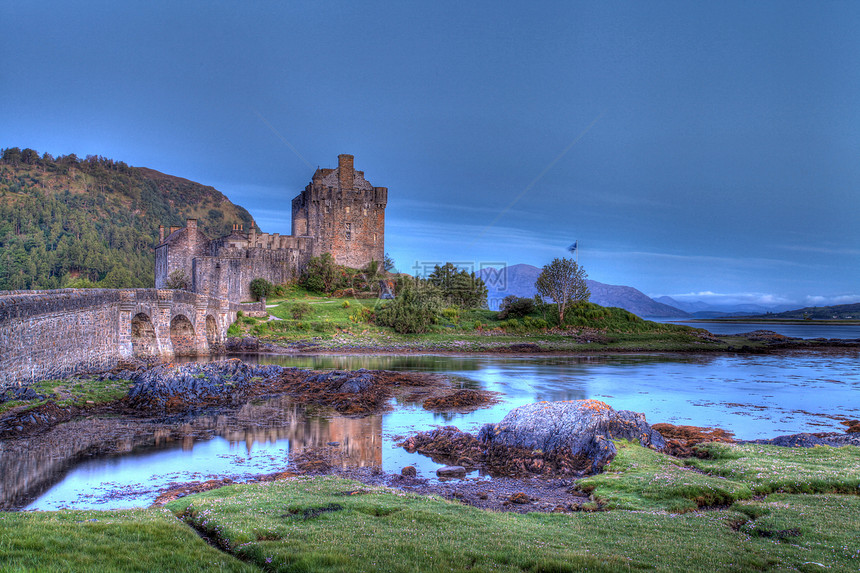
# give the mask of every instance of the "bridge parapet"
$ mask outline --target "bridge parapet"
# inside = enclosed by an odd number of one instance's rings
[[[159,289],[61,289],[48,291],[17,291],[0,293],[0,389],[37,380],[67,376],[75,371],[111,368],[124,359],[154,356],[167,361],[178,355],[206,355],[223,351],[227,329],[243,306],[226,300],[186,291]]]

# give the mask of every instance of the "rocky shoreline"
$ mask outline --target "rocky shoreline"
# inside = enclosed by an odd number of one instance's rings
[[[400,473],[387,473],[376,467],[346,467],[339,447],[311,447],[291,457],[289,466],[279,473],[258,476],[251,481],[264,481],[299,475],[341,475],[372,485],[385,485],[424,494],[435,494],[482,508],[507,512],[598,510],[587,494],[577,489],[575,480],[596,473],[615,456],[614,439],[636,440],[643,446],[681,458],[702,455],[696,446],[704,442],[756,443],[792,447],[860,445],[860,420],[845,420],[846,433],[805,433],[748,442],[740,442],[723,429],[663,424],[648,425],[641,413],[614,410],[607,404],[594,400],[529,404],[514,410],[497,424],[486,424],[475,436],[450,425],[407,437],[399,445],[408,451],[421,453],[449,466],[448,475],[464,478],[467,471],[479,470],[481,477],[450,480],[442,476],[420,476],[409,466]],[[3,446],[11,453],[18,446],[25,449],[42,440],[61,442],[72,438],[81,444],[77,457],[107,454],[108,437],[172,424],[203,411],[218,413],[261,397],[286,396],[294,404],[320,406],[344,416],[361,417],[385,411],[394,396],[412,400],[433,411],[469,411],[496,402],[495,393],[453,387],[446,377],[435,374],[364,370],[321,372],[270,365],[255,365],[232,359],[219,362],[151,365],[134,363],[99,375],[99,379],[132,381],[127,398],[100,406],[59,406],[52,401],[30,410],[12,410],[0,419],[0,437],[10,441]],[[160,492],[159,502],[233,483],[227,478],[172,485]],[[4,397],[21,401],[51,398],[28,389],[20,389]],[[73,422],[87,416],[86,423]]]

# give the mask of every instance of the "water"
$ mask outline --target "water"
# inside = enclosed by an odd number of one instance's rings
[[[835,354],[810,352],[781,355],[626,355],[565,357],[443,356],[259,356],[259,362],[318,369],[352,369],[359,368],[447,372],[462,386],[501,392],[501,403],[467,414],[433,414],[415,403],[397,403],[391,412],[359,419],[329,417],[294,406],[286,397],[250,404],[235,412],[178,421],[154,432],[150,427],[122,427],[121,435],[126,436],[121,455],[74,461],[74,452],[85,452],[89,444],[56,444],[48,451],[31,449],[16,458],[0,450],[0,504],[31,509],[147,506],[166,484],[228,476],[236,479],[283,470],[296,449],[336,442],[350,465],[376,466],[393,473],[406,465],[415,465],[423,476],[430,477],[440,465],[425,457],[394,446],[404,436],[439,425],[452,425],[475,433],[483,423],[499,421],[511,408],[534,401],[594,398],[607,402],[615,408],[644,412],[648,421],[721,427],[735,432],[737,438],[750,439],[807,431],[843,431],[835,416],[860,419],[860,351]],[[15,476],[28,475],[24,485]]]
[[[788,337],[806,339],[822,338],[833,339],[860,339],[860,324],[779,324],[771,322],[749,323],[714,322],[693,322],[670,320],[658,320],[656,321],[690,326],[696,328],[703,328],[714,334],[739,334],[759,330],[769,330]]]

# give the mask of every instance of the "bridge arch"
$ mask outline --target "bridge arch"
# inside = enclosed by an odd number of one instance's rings
[[[210,351],[216,347],[220,341],[218,325],[216,319],[212,314],[208,314],[205,319],[205,330],[206,338]]]
[[[170,336],[175,356],[196,356],[198,353],[194,326],[190,319],[183,314],[176,314],[172,319],[170,323]]]
[[[155,326],[149,315],[144,312],[138,312],[131,320],[131,332],[132,354],[136,357],[148,357],[158,355],[158,344]]]

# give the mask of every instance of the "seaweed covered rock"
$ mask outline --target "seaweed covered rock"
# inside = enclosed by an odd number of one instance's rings
[[[165,364],[137,372],[131,380],[135,383],[129,392],[129,400],[133,405],[159,408],[191,405],[205,402],[210,399],[244,392],[255,383],[253,378],[266,379],[280,375],[287,369],[274,365],[258,365],[248,364],[236,359],[207,363]]]
[[[483,425],[477,439],[488,446],[501,446],[542,452],[545,456],[578,459],[592,471],[598,471],[615,456],[617,450],[612,440],[624,439],[638,442],[643,446],[661,450],[666,446],[662,436],[648,425],[643,414],[625,410],[617,411],[604,402],[593,400],[542,402],[525,405],[514,409],[506,415],[500,423]]]
[[[329,392],[355,394],[369,390],[374,386],[375,382],[373,374],[369,371],[365,369],[361,369],[354,371],[341,371],[337,370],[325,373],[316,374],[305,379],[306,384],[317,386],[322,390]]]

